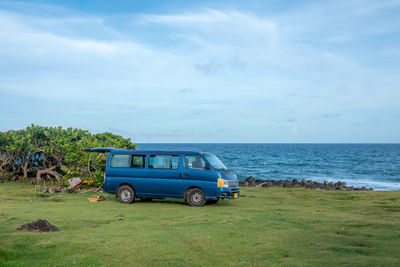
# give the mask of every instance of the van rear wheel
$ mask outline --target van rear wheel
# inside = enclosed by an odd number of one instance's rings
[[[201,189],[197,188],[192,188],[194,189],[190,189],[187,194],[187,203],[191,206],[196,207],[200,207],[205,205],[206,201],[205,195],[203,191]]]
[[[130,204],[134,202],[135,198],[135,192],[131,186],[127,185],[123,185],[119,187],[118,192],[118,198],[120,202],[126,204]]]

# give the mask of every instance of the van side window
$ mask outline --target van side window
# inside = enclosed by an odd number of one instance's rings
[[[130,155],[116,154],[112,156],[110,165],[112,166],[110,167],[121,168],[127,168],[131,167],[131,164]]]
[[[171,165],[172,169],[177,169],[179,165],[179,156],[172,156],[171,161]]]
[[[132,155],[132,168],[144,168],[145,166],[145,156],[143,155]]]
[[[202,157],[197,155],[195,156],[186,156],[184,157],[185,165],[186,168],[202,169],[206,169],[206,163],[202,158]]]
[[[173,155],[151,155],[149,158],[149,168],[160,169],[177,169],[179,165],[179,156]]]

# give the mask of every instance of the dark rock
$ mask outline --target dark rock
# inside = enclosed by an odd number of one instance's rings
[[[250,183],[253,182],[255,182],[255,178],[251,176],[250,176],[245,179],[245,180]]]
[[[251,182],[249,182],[248,185],[250,187],[254,187],[258,185],[253,181]]]
[[[344,182],[338,181],[340,182],[338,182],[334,184],[336,189],[342,189],[347,187],[347,184]]]
[[[283,187],[288,188],[293,187],[292,182],[288,180],[284,180],[286,181],[283,181]]]
[[[243,186],[244,187],[248,186],[248,182],[243,180],[241,181],[239,181],[239,186]]]
[[[283,187],[283,182],[284,181],[280,180],[274,184],[279,187]]]
[[[267,181],[263,183],[262,187],[274,187],[275,186],[275,182],[271,180],[267,180]]]
[[[343,183],[339,181],[340,182],[335,183],[334,186],[336,190],[345,190],[346,188],[346,183]]]
[[[348,187],[346,183],[339,181],[335,183],[326,180],[322,183],[310,180],[302,179],[300,183],[297,179],[293,179],[292,181],[288,180],[278,180],[280,181],[270,180],[256,179],[252,176],[248,176],[245,180],[239,181],[239,186],[244,187],[256,187],[254,186],[261,187],[282,187],[286,188],[299,187],[322,190],[343,190],[350,191],[355,190],[359,191],[360,190],[364,191],[367,190],[373,190],[372,188],[368,188],[364,187],[360,188],[356,188],[353,186]]]
[[[39,219],[39,220],[29,223],[23,225],[15,229],[18,231],[25,230],[36,232],[52,232],[59,231],[59,230],[56,226],[52,225],[45,219]]]

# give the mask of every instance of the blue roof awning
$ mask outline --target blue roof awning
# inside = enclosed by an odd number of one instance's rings
[[[101,153],[110,152],[117,149],[113,148],[87,148],[89,149],[85,149],[82,151],[89,152],[96,152]]]

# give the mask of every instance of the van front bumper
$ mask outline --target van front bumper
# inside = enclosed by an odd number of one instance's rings
[[[239,188],[218,188],[220,189],[217,197],[222,198],[228,198],[230,199],[239,198],[240,194],[240,192]]]

